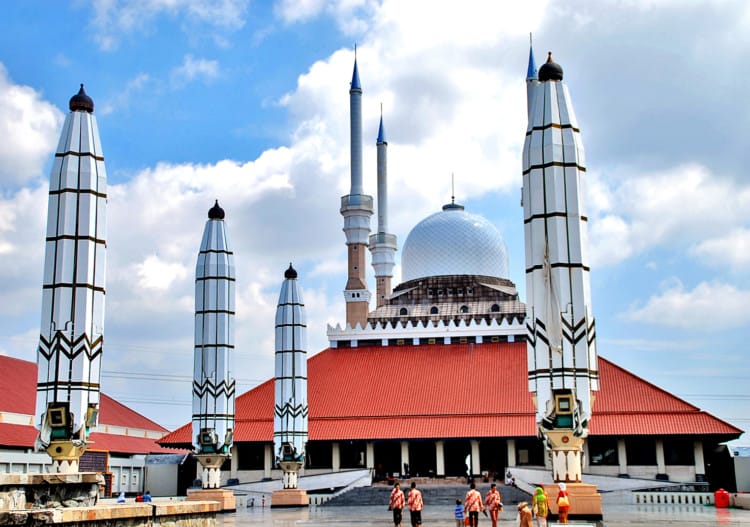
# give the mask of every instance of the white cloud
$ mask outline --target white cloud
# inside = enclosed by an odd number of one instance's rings
[[[742,290],[731,284],[707,282],[702,282],[691,290],[686,289],[679,280],[673,279],[663,285],[663,290],[649,299],[644,306],[633,306],[624,316],[631,321],[657,325],[678,327],[700,333],[715,332],[727,329],[745,326],[750,322],[750,311],[746,310],[750,302],[750,291]]]
[[[221,37],[224,32],[237,30],[245,24],[244,18],[249,0],[96,0],[91,2],[94,13],[90,26],[95,40],[103,51],[117,48],[122,36],[149,31],[156,23],[159,17],[181,18],[189,25],[198,25],[204,28],[215,37]]]
[[[602,180],[594,182],[595,193],[588,196],[594,214],[590,216],[590,235],[592,250],[592,266],[614,265],[643,252],[658,247],[677,247],[683,250],[709,237],[713,237],[747,221],[745,212],[750,205],[750,186],[718,176],[705,167],[697,164],[688,164],[649,174],[629,174],[621,178],[611,176],[608,187]]]
[[[746,271],[750,263],[750,228],[744,226],[735,228],[722,236],[701,241],[691,248],[690,253],[695,256],[714,266],[728,266],[736,271]]]
[[[10,78],[4,65],[0,63],[0,140],[0,184],[11,186],[26,183],[33,179],[44,177],[43,169],[55,147],[64,116],[56,107],[43,99],[41,95],[31,87],[14,84]]]
[[[180,66],[173,69],[171,73],[172,82],[178,85],[185,83],[191,82],[197,79],[201,79],[207,82],[217,78],[219,74],[219,66],[218,61],[200,58],[196,59],[192,55],[188,54],[184,56],[183,62]]]
[[[179,262],[168,262],[161,260],[157,255],[150,255],[141,263],[135,265],[135,273],[139,278],[138,286],[147,289],[154,289],[163,291],[169,288],[176,280],[185,279],[188,275],[188,270],[186,266]]]

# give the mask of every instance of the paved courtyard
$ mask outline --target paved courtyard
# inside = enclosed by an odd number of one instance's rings
[[[220,515],[217,520],[218,527],[320,527],[324,526],[391,527],[391,515],[385,504],[381,507],[311,507],[307,509],[276,509],[252,507],[229,514]],[[655,525],[695,527],[702,526],[750,526],[750,510],[734,509],[717,509],[712,506],[673,506],[605,505],[603,526],[608,527],[645,526]],[[452,507],[431,508],[427,505],[423,514],[423,527],[455,527]],[[499,527],[517,526],[516,513],[507,508],[500,518]],[[491,527],[490,521],[480,516],[480,527]],[[408,515],[406,513],[403,527],[408,527]]]

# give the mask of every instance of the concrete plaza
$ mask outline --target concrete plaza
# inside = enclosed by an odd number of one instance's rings
[[[392,527],[391,514],[385,505],[377,507],[369,506],[356,507],[316,506],[305,509],[272,509],[268,507],[251,507],[217,517],[217,527],[320,527],[325,526]],[[603,527],[615,527],[660,525],[692,527],[717,526],[750,526],[750,510],[736,509],[717,509],[712,506],[693,506],[639,505],[605,504]],[[427,504],[423,513],[423,527],[455,527],[452,506],[431,507]],[[513,507],[507,507],[500,517],[499,527],[517,526],[517,515]],[[491,527],[490,521],[481,515],[479,527]],[[403,527],[409,527],[406,512]]]

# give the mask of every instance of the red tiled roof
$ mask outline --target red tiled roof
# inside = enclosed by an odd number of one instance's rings
[[[536,435],[532,400],[527,388],[526,343],[496,343],[326,349],[308,360],[309,439],[314,440],[498,437],[527,437]],[[706,413],[600,357],[601,390],[597,392],[591,428],[592,435],[685,434],[713,435],[731,439],[739,435],[741,430]],[[274,384],[272,379],[236,398],[235,442],[272,441]],[[189,423],[158,441],[164,445],[190,445],[191,427]]]
[[[16,424],[0,423],[0,444],[9,447],[30,448],[34,445],[38,432],[34,426]]]
[[[0,392],[0,411],[4,412],[28,415],[34,415],[36,402],[37,367],[36,363],[0,355]]]
[[[27,415],[32,419],[35,414],[37,373],[36,363],[0,355],[0,395],[0,412]],[[167,433],[167,429],[102,393],[100,400],[100,427],[113,426],[129,429],[131,434],[134,429],[145,430],[162,434]],[[126,454],[165,453],[174,451],[159,446],[154,439],[136,435],[122,435],[112,433],[92,432],[90,439],[93,443],[91,448]],[[11,447],[33,448],[38,433],[35,427],[31,425],[0,423],[0,445]]]

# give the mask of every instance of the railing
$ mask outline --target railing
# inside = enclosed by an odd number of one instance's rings
[[[690,492],[671,492],[665,491],[661,492],[647,491],[634,491],[632,494],[633,504],[641,504],[696,505],[706,505],[714,503],[714,496],[712,493]]]

